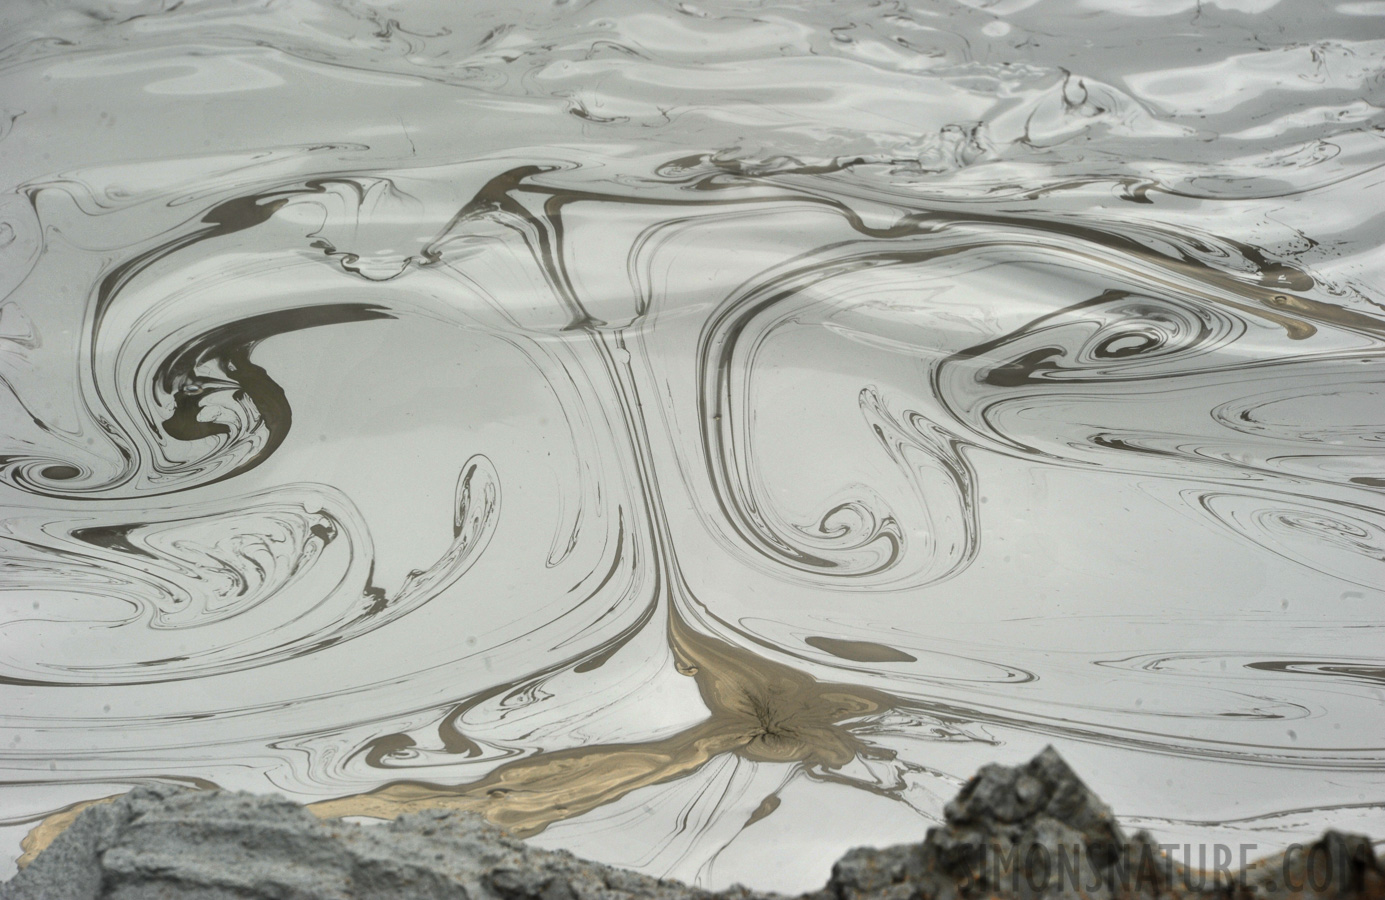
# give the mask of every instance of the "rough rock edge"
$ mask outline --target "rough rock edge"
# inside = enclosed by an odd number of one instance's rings
[[[472,814],[441,811],[403,816],[387,826],[369,827],[317,819],[300,806],[283,798],[162,786],[139,788],[112,803],[89,808],[28,867],[0,888],[0,900],[182,900],[616,900],[784,900],[738,887],[714,893],[528,846]],[[836,863],[827,886],[799,900],[1080,900],[1133,900],[1143,898],[1385,900],[1385,877],[1368,838],[1329,831],[1313,845],[1215,877],[1188,872],[1168,862],[1146,832],[1127,840],[1106,805],[1084,785],[1051,747],[1021,767],[985,766],[945,809],[945,821],[918,844],[851,851]]]

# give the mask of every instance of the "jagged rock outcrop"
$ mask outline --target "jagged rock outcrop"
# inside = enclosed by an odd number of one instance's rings
[[[284,798],[158,787],[138,789],[116,801],[88,809],[26,869],[0,889],[0,900],[387,900],[769,900],[774,897],[738,888],[716,894],[528,846],[472,814],[440,811],[405,815],[387,826],[369,827],[319,819]],[[1105,806],[1050,748],[1021,767],[985,766],[946,809],[946,822],[917,844],[851,851],[838,862],[826,887],[800,900],[976,900],[993,896],[1021,900],[1120,900],[1205,897],[1223,900],[1385,900],[1385,876],[1367,838],[1331,832],[1308,847],[1253,864],[1243,872],[1191,873],[1169,862],[1146,833],[1127,839]]]
[[[1385,879],[1368,838],[1329,832],[1319,841],[1281,857],[1260,860],[1242,871],[1203,872],[1186,869],[1163,855],[1152,837],[1143,831],[1128,839],[1115,821],[1110,809],[1079,779],[1051,747],[1021,767],[984,766],[945,810],[946,825],[932,830],[921,844],[850,851],[835,866],[829,883],[816,900],[971,900],[996,896],[1021,900],[1121,900],[1208,897],[1241,900],[1281,898],[1385,898]]]

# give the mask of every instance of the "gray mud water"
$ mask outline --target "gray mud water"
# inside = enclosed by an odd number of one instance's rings
[[[917,840],[979,764],[1054,746],[1099,785],[1125,825],[1187,848],[1254,845],[1256,857],[1335,828],[1385,836],[1385,218],[1385,4],[1376,0],[802,0],[419,0],[5,0],[0,12],[0,830],[7,867],[76,804],[154,784],[281,793],[331,817],[476,811],[532,844],[706,887],[815,890],[846,848]]]

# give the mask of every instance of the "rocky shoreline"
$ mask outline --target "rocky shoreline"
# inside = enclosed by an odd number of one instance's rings
[[[115,801],[89,807],[29,866],[0,888],[0,900],[185,900],[608,900],[783,900],[782,896],[737,888],[714,893],[529,846],[474,814],[445,811],[414,813],[377,828],[317,818],[296,803],[277,797],[161,786],[140,788]],[[1165,857],[1148,833],[1125,837],[1106,805],[1082,783],[1056,752],[1049,748],[1021,767],[985,766],[946,808],[945,821],[918,844],[850,851],[836,863],[827,885],[799,900],[1120,900],[1146,898],[1385,900],[1385,874],[1368,838],[1329,831],[1318,842],[1235,869],[1219,862],[1217,871],[1189,871]]]

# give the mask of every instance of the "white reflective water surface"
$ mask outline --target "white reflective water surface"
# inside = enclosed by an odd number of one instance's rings
[[[288,794],[327,814],[386,816],[436,805],[476,810],[543,845],[714,887],[813,888],[847,847],[918,839],[974,768],[1055,745],[1133,827],[1170,842],[1257,843],[1256,856],[1331,827],[1385,833],[1385,2],[1087,0],[399,2],[349,0],[10,0],[0,10],[0,833],[9,871],[33,825],[67,806],[156,780]]]

